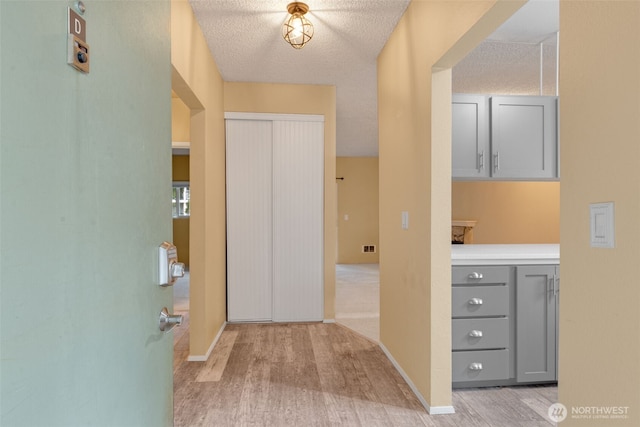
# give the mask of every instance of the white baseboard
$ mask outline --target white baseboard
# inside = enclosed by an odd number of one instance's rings
[[[189,355],[186,361],[195,362],[204,362],[208,360],[208,358],[219,340],[227,324],[226,320],[222,325],[220,329],[215,337],[205,355]]]
[[[382,350],[403,378],[407,383],[418,399],[430,415],[449,414],[454,414],[455,410],[453,406],[433,406],[429,405],[425,399],[419,391],[415,385],[393,357],[386,347],[381,343],[378,344]]]
[[[334,319],[325,319],[324,318],[323,323],[327,324],[336,323],[336,320]]]

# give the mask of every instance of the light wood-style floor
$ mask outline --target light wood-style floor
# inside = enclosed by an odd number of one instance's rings
[[[430,416],[376,343],[339,324],[228,324],[207,362],[188,362],[188,312],[184,312],[185,324],[175,329],[174,396],[175,426],[279,426],[464,426],[528,427],[555,425],[547,420],[547,408],[558,399],[555,387],[524,387],[457,390],[452,399],[457,414]]]

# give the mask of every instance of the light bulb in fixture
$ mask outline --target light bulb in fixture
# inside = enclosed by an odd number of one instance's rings
[[[283,38],[293,47],[297,49],[300,49],[306,45],[311,39],[313,37],[314,29],[312,24],[304,15],[308,12],[309,8],[305,3],[299,2],[293,2],[288,5],[287,9],[290,15],[284,23],[282,29]]]

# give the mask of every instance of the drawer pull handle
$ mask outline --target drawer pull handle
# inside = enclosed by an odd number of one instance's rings
[[[471,272],[468,276],[469,279],[483,279],[483,275],[482,273],[474,272],[472,274]]]
[[[481,305],[483,304],[483,300],[480,298],[473,298],[468,301],[469,305]]]
[[[469,334],[470,337],[478,338],[483,337],[483,332],[480,330],[472,330]]]
[[[469,367],[470,370],[475,371],[480,371],[484,368],[483,367],[482,363],[477,363],[471,363]]]

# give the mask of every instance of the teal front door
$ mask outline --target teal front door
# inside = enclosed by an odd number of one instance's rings
[[[68,8],[72,1],[0,1],[0,333],[0,426],[166,426],[172,424],[172,332],[162,333],[157,325],[162,307],[172,308],[172,289],[157,286],[158,246],[171,237],[170,1],[85,1],[86,41],[90,47],[90,72],[84,74],[67,64]]]

